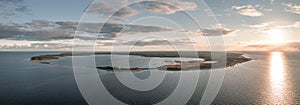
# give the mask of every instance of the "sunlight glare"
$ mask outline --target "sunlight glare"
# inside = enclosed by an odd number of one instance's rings
[[[284,60],[282,56],[283,56],[281,52],[272,52],[270,66],[270,78],[272,90],[272,95],[274,100],[272,101],[278,101],[278,103],[281,103],[283,99],[283,96],[282,96],[284,89],[283,91],[284,87],[284,72],[285,74]]]
[[[268,34],[270,38],[270,41],[269,39],[270,43],[274,43],[277,44],[283,43],[284,39],[283,38],[284,36],[284,32],[282,30],[278,29],[273,29],[266,31]]]

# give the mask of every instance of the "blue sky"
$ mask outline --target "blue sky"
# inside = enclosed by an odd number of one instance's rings
[[[164,4],[160,1],[154,2],[147,2],[139,0],[136,5],[132,5],[122,9],[113,16],[109,21],[116,24],[110,26],[106,33],[100,34],[100,38],[97,42],[97,48],[102,49],[111,50],[113,42],[117,42],[117,45],[125,49],[130,45],[130,42],[137,42],[141,45],[131,45],[139,49],[162,49],[173,50],[165,41],[169,41],[174,43],[180,48],[186,48],[182,46],[196,46],[198,50],[209,50],[210,39],[219,38],[224,39],[226,50],[252,50],[273,51],[277,50],[290,51],[298,51],[300,48],[300,38],[298,33],[300,33],[300,0],[204,0],[204,3],[200,0],[163,0],[162,2],[173,4],[175,7]],[[1,25],[0,29],[0,46],[1,50],[71,50],[76,25],[83,16],[83,21],[87,21],[93,23],[104,23],[108,16],[115,9],[126,4],[134,0],[99,0],[95,1],[91,0],[49,0],[45,1],[37,0],[2,0],[0,5],[4,5],[0,9],[0,21]],[[130,29],[122,33],[113,31],[114,27],[118,27],[118,24],[138,24],[142,26],[127,26],[134,29]],[[96,41],[80,39],[84,47]],[[192,14],[196,20],[191,19],[183,11]],[[89,35],[93,35],[96,33],[82,32],[82,34]],[[200,24],[194,24],[195,20]],[[146,26],[157,26],[155,27],[144,27]],[[73,22],[72,26],[68,22]],[[94,31],[92,28],[87,30]]]

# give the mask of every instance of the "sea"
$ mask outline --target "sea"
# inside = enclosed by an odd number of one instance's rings
[[[111,61],[112,55],[104,55],[91,56],[95,59],[93,63],[82,60],[74,64],[74,58],[70,57],[64,57],[60,59],[50,60],[51,64],[42,64],[30,61],[31,56],[54,54],[58,54],[63,52],[0,52],[0,104],[93,104],[97,102],[99,104],[104,104],[110,101],[118,101],[125,104],[157,104],[164,101],[168,104],[179,104],[183,103],[192,104],[199,104],[203,101],[210,102],[203,99],[205,93],[213,70],[166,71],[160,70],[128,71],[109,71],[96,69],[92,66],[107,66],[111,65]],[[252,59],[251,61],[239,64],[235,66],[223,69],[225,74],[219,78],[221,80],[220,88],[216,88],[216,96],[210,96],[211,104],[300,104],[300,52],[239,52]],[[132,67],[157,67],[163,65],[161,58],[155,58],[130,55],[128,60],[126,55],[114,55],[114,63],[121,64],[126,61]],[[94,83],[90,78],[96,75],[100,81]],[[129,78],[123,75],[135,76],[138,79]],[[90,69],[95,71],[93,76],[88,76],[93,72],[88,72]],[[92,88],[99,85],[105,88]],[[83,64],[88,64],[84,67],[78,67]],[[181,90],[176,87],[183,87]],[[177,59],[175,58],[166,58],[169,59]]]

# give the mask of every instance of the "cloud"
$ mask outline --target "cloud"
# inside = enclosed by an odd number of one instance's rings
[[[93,4],[89,5],[89,7],[85,9],[85,12],[96,14],[97,14],[104,17],[109,17],[113,19],[122,20],[126,20],[140,13],[145,12],[155,13],[166,14],[173,14],[179,11],[190,10],[194,10],[197,8],[197,4],[193,3],[195,2],[190,2],[178,0],[165,0],[158,2],[160,1],[143,1],[137,2],[134,4],[128,5],[126,5],[130,2],[126,0],[116,1],[118,0],[112,0],[106,1],[98,0]],[[119,7],[120,9],[117,8]]]
[[[15,23],[11,24],[0,24],[0,38],[2,39],[6,39],[25,40],[42,40],[61,39],[69,39],[73,38],[74,32],[74,28],[65,28],[65,27],[61,25],[55,24],[55,22],[33,20],[32,22],[23,24],[19,24]]]
[[[197,8],[197,4],[196,4],[193,2],[189,2],[177,0],[164,0],[164,2],[152,1],[143,1],[138,3],[137,6],[143,10],[155,13],[168,14],[173,14],[179,11],[190,10],[195,10]],[[165,2],[167,3],[164,3]]]
[[[162,46],[179,45],[184,45],[193,44],[197,43],[188,39],[183,39],[173,40],[167,41],[169,40],[151,39],[147,39],[136,41],[114,42],[116,41],[114,40],[96,40],[96,42],[92,41],[77,39],[76,39],[75,43],[79,43],[81,44],[75,46],[85,48],[92,46],[95,46],[100,49],[103,48],[112,47],[113,45],[118,46],[126,47],[127,46],[137,46],[141,47],[148,46]],[[0,39],[0,49],[20,49],[18,50],[27,49],[35,49],[64,50],[69,49],[73,47],[74,40],[70,39],[64,40],[60,40],[42,41],[38,41],[20,40]]]
[[[276,28],[300,28],[300,22],[296,22],[298,21],[295,22],[291,24],[288,24],[284,25],[280,24],[277,23],[277,24],[273,22],[267,22],[258,24],[246,25],[241,25],[243,26],[251,28],[255,28],[257,32],[258,31],[264,31]]]
[[[277,27],[284,28],[300,28],[300,22],[295,22],[294,24],[288,25],[277,26]]]
[[[56,22],[44,20],[32,20],[31,22],[23,23],[14,23],[0,24],[0,47],[3,48],[53,48],[71,48],[73,43],[70,45],[69,41],[74,39],[75,32],[78,24],[77,22]],[[84,26],[78,33],[79,37],[76,37],[81,40],[80,44],[83,44],[83,47],[88,45],[92,45],[96,43],[89,43],[90,39],[89,37],[97,37],[97,41],[99,40],[96,45],[103,46],[112,46],[115,40],[120,37],[125,38],[125,43],[121,44],[127,45],[131,43],[129,37],[137,37],[143,35],[154,35],[167,37],[171,39],[179,45],[188,44],[192,42],[186,42],[183,40],[174,40],[174,34],[181,38],[187,33],[197,36],[215,36],[228,35],[233,33],[238,30],[231,30],[220,26],[210,29],[200,29],[195,31],[191,30],[178,30],[165,27],[155,26],[148,26],[133,24],[133,25],[110,23],[80,23]],[[149,41],[143,40],[138,42],[137,46],[159,45],[163,45],[170,44],[163,40],[157,40]],[[99,30],[99,26],[103,25],[102,30]],[[65,43],[68,42],[68,44]]]
[[[65,39],[70,39],[74,38],[75,31],[78,23],[74,22],[54,22],[43,20],[32,20],[31,22],[22,24],[13,23],[9,24],[0,24],[0,39],[4,39],[25,40],[38,40],[36,41],[44,40]],[[153,26],[133,25],[127,25],[111,23],[85,23],[84,27],[85,29],[81,33],[86,36],[91,35],[99,35],[99,39],[102,39],[109,40],[114,38],[117,37],[117,34],[122,33],[132,34],[143,33],[157,32],[166,31],[173,31],[173,29],[170,29],[162,27]],[[102,30],[98,34],[99,28],[99,24],[103,26]]]
[[[231,9],[235,11],[236,11],[236,13],[244,16],[255,17],[259,17],[264,15],[261,11],[256,8],[261,7],[258,5],[254,6],[250,5],[245,5],[243,6],[232,6],[232,7]]]
[[[21,24],[14,23],[8,24],[0,24],[0,39],[4,39],[25,40],[35,40],[39,41],[43,40],[66,39],[73,39],[75,32],[78,23],[74,22],[55,22],[44,20],[33,20],[27,23]],[[111,40],[115,38],[119,35],[123,35],[127,34],[134,35],[143,33],[164,32],[185,32],[197,35],[212,36],[217,36],[230,34],[235,32],[238,30],[232,30],[224,28],[219,27],[214,29],[203,29],[192,31],[187,30],[183,31],[172,29],[164,27],[154,26],[132,25],[121,24],[111,23],[80,23],[85,27],[79,33],[83,39],[86,36],[98,36],[98,39],[103,40]],[[104,25],[103,26],[102,30],[98,30],[100,25]]]
[[[105,40],[110,40],[115,38],[119,35],[128,35],[126,34],[134,35],[142,33],[162,32],[169,31],[174,31],[174,29],[167,28],[165,27],[153,26],[135,25],[127,25],[111,23],[106,23],[105,25],[104,23],[102,30],[100,32],[100,37],[99,35],[98,39]]]
[[[95,4],[90,4],[88,8],[85,9],[85,12],[97,14],[104,17],[110,17],[114,19],[123,20],[125,20],[137,14],[139,12],[129,7],[124,7],[126,3],[128,1],[120,0],[122,1],[110,0],[97,0],[93,3]],[[123,7],[124,8],[119,9],[117,8],[119,7]]]
[[[0,39],[0,48],[3,49],[37,49],[47,49],[58,50],[69,49],[73,47],[74,40],[72,39],[57,40],[45,41],[38,41],[22,40],[18,40],[4,39]],[[82,44],[76,46],[82,47],[86,47],[88,46],[95,45],[95,43],[94,42],[78,39],[75,41]]]
[[[23,13],[28,10],[26,6],[25,6],[23,2],[25,1],[23,0],[0,0],[0,17],[5,18],[6,18],[17,15],[20,13]]]
[[[276,45],[268,43],[257,44],[247,45],[244,47],[244,50],[252,51],[250,50],[257,51],[300,51],[300,42],[298,41],[291,41],[293,42],[289,42],[278,45]]]
[[[36,41],[20,40],[14,40],[4,39],[0,39],[1,43],[0,44],[1,49],[19,49],[34,48],[32,49],[41,48],[51,47],[60,48],[58,47],[64,44],[60,43],[58,42],[60,41],[55,42],[51,42],[50,44],[50,42],[40,41]],[[56,46],[53,46],[54,45]]]
[[[297,14],[300,14],[300,5],[298,5],[290,3],[282,3],[282,5],[286,7],[284,11]]]
[[[276,0],[270,0],[270,4],[273,4],[275,1]]]
[[[216,28],[214,29],[201,29],[194,31],[187,31],[189,30],[184,31],[184,32],[195,35],[208,36],[216,36],[229,35],[234,33],[240,30],[235,30],[224,28]]]
[[[138,11],[135,10],[128,7],[125,7],[123,8],[118,11],[114,13],[113,17],[116,17],[122,20],[125,20],[139,13],[138,12]]]
[[[24,28],[26,27],[28,30],[45,30],[54,29],[58,24],[55,23],[50,21],[44,20],[32,20],[31,22],[27,23],[24,24],[25,27]]]
[[[266,22],[268,23],[263,23],[251,25],[241,25],[244,26],[252,28],[264,28],[269,26],[274,23],[272,22]]]
[[[274,22],[266,22],[264,23],[255,24],[249,25],[241,25],[243,26],[251,28],[254,28],[255,30],[256,31],[261,32],[269,30],[277,26],[273,26],[274,24]]]
[[[109,33],[112,32],[118,32],[135,33],[141,33],[154,32],[167,31],[171,31],[174,29],[165,28],[167,27],[152,26],[136,25],[126,25],[111,23],[106,23],[106,25],[105,23],[101,32]]]
[[[269,8],[266,8],[262,10],[265,12],[269,12],[273,11],[273,10]]]

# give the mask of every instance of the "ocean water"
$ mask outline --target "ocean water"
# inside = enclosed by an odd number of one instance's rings
[[[300,52],[246,52],[247,56],[255,60],[246,63],[239,66],[234,67],[227,71],[224,80],[223,85],[219,93],[214,102],[215,103],[242,104],[240,103],[255,104],[300,104],[300,64]]]
[[[233,67],[227,68],[224,80],[221,88],[216,98],[214,99],[213,104],[300,104],[300,52],[242,52],[254,60]],[[29,61],[30,57],[38,55],[52,54],[61,53],[59,52],[0,52],[0,103],[13,104],[87,104],[84,98],[81,94],[76,83],[72,66],[72,57],[66,57],[58,60],[54,60],[52,65],[34,63]],[[178,83],[178,80],[181,72],[156,71],[152,72],[148,71],[134,72],[134,75],[138,78],[145,79],[151,75],[151,73],[166,73],[164,80],[157,87],[150,91],[135,91],[123,85],[118,81],[114,72],[101,70],[97,71],[105,87],[113,97],[127,104],[154,104],[163,100],[169,96],[174,90]],[[192,75],[200,72],[200,78],[196,89],[194,93],[188,101],[189,104],[198,104],[200,101],[206,86],[210,71],[206,70],[196,70],[194,71],[188,71],[183,73]],[[138,56],[130,56],[130,67],[147,67],[151,66],[156,67],[163,65],[161,58],[150,59]],[[96,66],[108,66],[111,58],[109,55],[100,55],[96,57]],[[124,56],[115,56],[121,59],[117,62],[124,62],[122,60]],[[178,103],[185,100],[177,99]],[[85,67],[88,68],[93,67],[91,66],[93,65]]]

